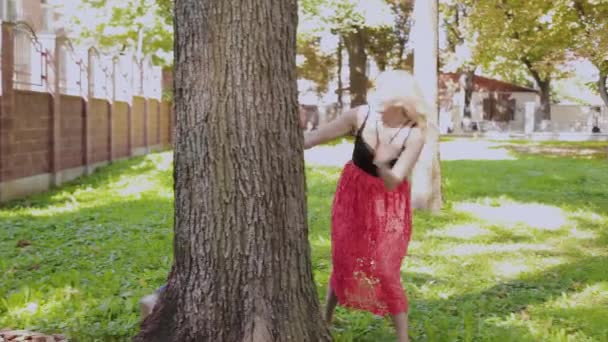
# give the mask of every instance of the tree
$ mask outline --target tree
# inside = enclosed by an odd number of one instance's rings
[[[578,25],[579,29],[575,39],[574,50],[576,54],[588,59],[599,71],[599,78],[594,88],[598,91],[605,105],[608,106],[608,22],[608,1],[604,0],[588,1],[576,0],[573,7],[576,12],[574,25]]]
[[[323,25],[325,30],[319,29],[319,33],[329,33],[339,36],[342,44],[348,55],[349,75],[350,80],[348,88],[351,96],[351,107],[367,103],[367,93],[369,86],[367,65],[369,53],[368,48],[370,29],[385,27],[392,27],[394,20],[390,8],[387,3],[382,0],[367,1],[359,0],[308,0],[302,2],[303,20],[314,20]]]
[[[307,229],[302,131],[298,128],[296,65],[297,0],[264,0],[248,3],[232,0],[176,0],[175,5],[175,109],[177,117],[175,151],[175,216],[174,261],[167,284],[154,311],[144,322],[136,341],[330,341],[329,333],[322,320],[312,273]]]
[[[68,16],[66,26],[84,42],[90,41],[92,45],[100,46],[110,50],[120,50],[129,49],[140,52],[138,54],[152,56],[154,63],[168,65],[172,64],[171,55],[173,48],[173,20],[172,16],[173,0],[82,0],[79,4],[69,3],[62,5],[75,7]]]
[[[425,209],[437,212],[441,209],[443,203],[441,187],[441,172],[439,152],[438,109],[438,40],[439,33],[438,26],[438,0],[416,0],[414,10],[414,74],[421,87],[427,102],[431,105],[426,132],[426,142],[414,171],[413,178],[412,201],[414,208]]]
[[[475,59],[485,68],[506,78],[522,69],[526,71],[534,80],[540,91],[541,103],[539,111],[541,119],[549,120],[551,116],[551,85],[553,80],[563,77],[568,73],[564,70],[563,63],[567,57],[568,46],[571,46],[573,32],[569,24],[572,20],[569,0],[557,0],[553,1],[539,0],[524,1],[516,0],[489,0],[477,2],[470,21],[477,32],[477,48],[474,55]]]
[[[444,50],[441,54],[443,61],[443,68],[447,71],[452,71],[460,74],[459,81],[459,87],[461,94],[461,117],[471,118],[471,101],[474,89],[474,80],[477,67],[472,58],[471,52],[474,48],[474,31],[470,24],[470,17],[476,2],[469,0],[462,1],[450,0],[444,0],[440,2],[440,11],[443,25],[446,31],[447,44]]]
[[[297,53],[303,57],[303,61],[297,67],[297,75],[298,79],[306,79],[314,82],[317,94],[322,94],[328,91],[329,82],[334,75],[334,70],[337,64],[336,57],[332,54],[327,54],[320,50],[320,41],[319,37],[309,36],[301,33],[297,38]]]

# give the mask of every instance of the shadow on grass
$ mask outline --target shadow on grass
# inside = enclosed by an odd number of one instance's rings
[[[115,202],[110,204],[40,217],[17,217],[3,221],[0,227],[2,242],[0,255],[3,280],[0,289],[0,298],[6,298],[6,305],[0,305],[0,326],[31,327],[50,333],[60,332],[67,334],[70,340],[123,340],[137,332],[139,318],[138,299],[164,282],[172,259],[172,215],[172,200],[141,199]],[[71,289],[65,298],[53,298],[53,293],[59,289]],[[35,302],[39,309],[29,314],[22,309]],[[32,244],[23,248],[16,247],[19,240],[27,240]]]
[[[540,335],[526,323],[530,320],[554,322],[546,328],[545,334],[557,334],[553,336],[545,336],[547,341],[563,341],[559,334],[589,338],[600,341],[608,340],[608,327],[604,323],[608,321],[607,298],[603,302],[590,293],[589,299],[593,304],[586,303],[565,305],[557,302],[584,292],[600,284],[606,288],[608,281],[608,253],[597,255],[581,255],[564,251],[568,261],[541,272],[525,274],[511,280],[501,282],[483,290],[451,297],[447,299],[429,300],[411,298],[411,316],[413,341],[441,341],[464,340],[487,341],[537,341]],[[599,222],[583,218],[576,218],[579,224],[596,232],[597,236],[589,242],[589,248],[596,248],[608,252],[608,230]],[[412,282],[420,286],[414,275]],[[407,271],[405,276],[409,279],[412,275]]]
[[[483,291],[450,298],[446,300],[434,300],[430,301],[411,299],[412,310],[411,317],[416,340],[448,341],[447,336],[463,338],[470,331],[474,340],[502,340],[506,337],[514,341],[535,341],[530,331],[521,327],[517,329],[510,325],[502,326],[502,319],[514,315],[525,321],[526,317],[535,314],[528,312],[530,308],[558,299],[566,293],[575,293],[587,286],[608,281],[608,274],[605,269],[608,262],[608,257],[599,256],[583,258],[557,266],[539,274],[519,277],[515,280],[500,283]],[[601,325],[600,321],[593,321],[594,326],[580,325],[579,329],[588,336],[595,337],[608,331],[608,327]],[[568,320],[576,320],[581,318],[576,316],[580,311],[574,308],[567,310],[552,310],[559,313],[561,318]],[[596,316],[602,319],[608,316],[608,312],[604,310]],[[589,309],[595,312],[603,310],[599,307]],[[447,329],[442,332],[441,327]]]

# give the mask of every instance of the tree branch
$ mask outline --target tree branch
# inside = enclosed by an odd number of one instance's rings
[[[541,86],[544,82],[541,77],[537,70],[534,67],[530,60],[526,57],[522,57],[521,59],[522,63],[526,66],[528,70],[539,86]]]

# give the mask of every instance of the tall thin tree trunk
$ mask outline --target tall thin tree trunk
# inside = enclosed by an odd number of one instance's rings
[[[416,0],[414,11],[415,37],[414,44],[414,74],[422,89],[427,102],[431,105],[431,111],[428,118],[428,127],[426,131],[426,142],[416,166],[413,175],[412,203],[415,208],[429,210],[437,213],[441,208],[443,203],[441,187],[441,172],[439,152],[439,136],[438,121],[439,117],[438,102],[438,0]]]
[[[539,110],[540,114],[539,120],[551,120],[551,85],[550,78],[542,81],[537,81],[540,89],[540,106]]]
[[[343,81],[342,77],[343,65],[343,53],[344,47],[342,37],[339,37],[338,45],[337,50],[337,75],[338,83],[337,96],[338,106],[341,112],[343,105]]]
[[[354,28],[352,32],[347,33],[343,35],[343,41],[348,53],[349,61],[349,68],[351,103],[351,107],[355,107],[367,103],[367,92],[368,88],[367,69],[367,54],[365,50],[365,38],[364,31],[360,28]]]
[[[605,105],[608,106],[608,88],[607,84],[608,76],[608,71],[602,71],[601,69],[598,83],[598,87],[600,95]]]
[[[474,85],[475,69],[466,69],[461,72],[460,79],[460,88],[463,93],[463,100],[462,113],[461,117],[466,118],[472,118],[471,103],[472,97],[474,89]]]
[[[174,262],[167,285],[154,311],[145,321],[136,341],[190,342],[199,341],[330,341],[329,332],[322,321],[312,273],[307,230],[302,132],[298,128],[297,92],[295,59],[296,53],[297,0],[261,0],[254,2],[230,0],[175,0],[175,108],[177,117],[175,155],[175,217]]]
[[[522,61],[527,68],[530,74],[531,74],[540,90],[540,107],[538,111],[540,115],[536,115],[536,121],[545,120],[551,120],[551,80],[548,76],[544,79],[542,78],[540,73],[535,69],[534,64],[527,59],[522,59]]]

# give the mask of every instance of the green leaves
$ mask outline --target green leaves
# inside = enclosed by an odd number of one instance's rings
[[[404,60],[405,46],[409,38],[410,18],[413,5],[412,1],[384,0],[302,0],[300,4],[300,17],[298,54],[303,57],[303,61],[298,65],[299,76],[315,82],[319,91],[327,90],[327,82],[334,77],[334,70],[337,63],[337,51],[339,38],[355,33],[364,39],[356,41],[362,44],[366,54],[373,58],[378,66],[382,69],[391,66],[401,67]],[[321,49],[321,39],[334,43],[333,49]],[[327,70],[319,69],[325,65]]]
[[[72,26],[80,32],[81,40],[88,40],[92,44],[101,46],[111,50],[120,50],[129,49],[136,52],[139,48],[144,55],[151,55],[155,63],[167,65],[172,63],[173,35],[172,14],[173,0],[83,0],[77,13],[71,19]],[[87,18],[86,23],[80,18]]]
[[[586,58],[590,61],[599,69],[608,72],[608,1],[604,0],[577,0],[573,2],[572,10],[574,14],[572,17],[573,22],[571,26],[574,30],[573,52],[577,55]]]
[[[514,67],[526,70],[538,81],[562,77],[560,69],[561,63],[565,61],[567,56],[566,52],[572,41],[571,16],[569,1],[563,0],[552,1],[536,0],[529,1],[517,0],[488,0],[477,2],[471,16],[471,23],[477,34],[477,41],[474,59],[487,69],[493,70],[504,77],[508,77]]]

